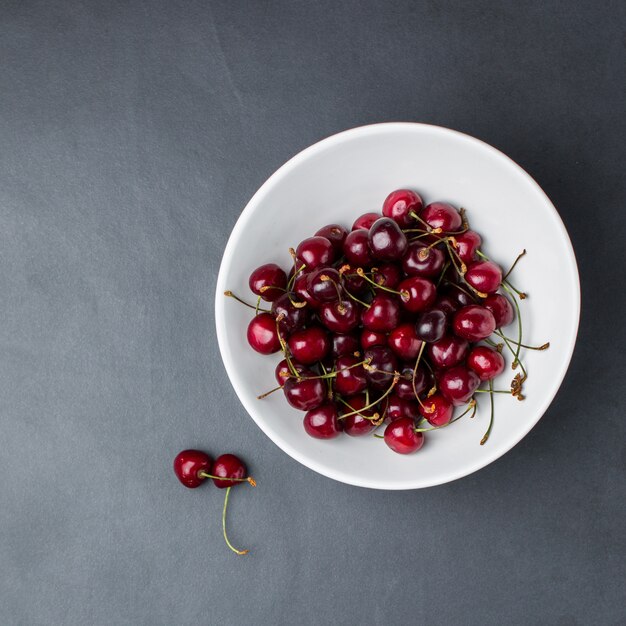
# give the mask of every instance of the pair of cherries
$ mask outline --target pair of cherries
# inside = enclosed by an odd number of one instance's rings
[[[223,535],[227,545],[235,553],[241,555],[247,554],[249,550],[239,550],[233,547],[228,538],[226,531],[226,513],[230,490],[234,486],[243,482],[247,482],[252,486],[256,486],[254,479],[247,475],[246,465],[236,456],[232,454],[223,454],[213,461],[208,454],[199,450],[189,449],[182,451],[176,455],[173,464],[174,473],[182,484],[188,488],[193,489],[198,487],[208,479],[212,480],[217,488],[226,489],[222,518],[222,525]]]

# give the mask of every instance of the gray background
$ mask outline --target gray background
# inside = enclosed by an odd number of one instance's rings
[[[625,622],[625,510],[623,262],[626,137],[626,5],[622,2],[275,2],[265,1],[4,2],[0,6],[0,369],[0,624],[616,624]],[[584,302],[579,342],[563,388],[542,421],[514,450],[488,468],[455,483],[417,492],[387,493],[344,486],[310,472],[277,449],[244,413],[229,383],[218,354],[213,319],[213,287],[225,241],[243,206],[264,180],[294,153],[327,135],[356,125],[387,120],[416,120],[448,126],[479,137],[508,153],[534,176],[556,204],[570,232],[579,260]],[[172,457],[183,447],[239,452],[247,461],[260,487],[234,491],[229,525],[234,543],[252,548],[249,557],[236,557],[223,545],[219,522],[223,492],[208,488],[192,492],[180,487],[171,470]]]

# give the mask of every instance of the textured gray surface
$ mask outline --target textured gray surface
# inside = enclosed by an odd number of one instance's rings
[[[263,1],[5,2],[0,6],[0,347],[0,624],[616,624],[625,622],[625,469],[623,281],[626,10],[623,2],[267,2]],[[276,167],[308,144],[344,128],[384,120],[417,120],[453,127],[488,141],[513,157],[537,179],[560,210],[577,251],[583,287],[583,313],[578,346],[568,375],[554,404],[528,437],[500,461],[464,480],[420,492],[386,493],[348,487],[311,473],[276,448],[244,413],[226,378],[217,349],[212,308],[215,278],[226,239],[245,202]],[[223,546],[219,525],[222,492],[183,490],[169,468],[178,449],[192,446],[240,453],[248,460],[260,487],[233,492],[230,527],[233,541],[253,550],[247,558],[236,557]]]

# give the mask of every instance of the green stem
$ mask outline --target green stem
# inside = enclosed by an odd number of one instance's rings
[[[527,254],[526,249],[524,249],[517,257],[509,269],[503,277],[504,281],[511,273],[517,264],[520,259],[525,255]]]
[[[269,310],[260,308],[258,306],[254,306],[248,303],[236,295],[230,290],[226,290],[223,294],[227,297],[230,297],[234,299],[244,305],[254,310],[257,314],[259,310],[263,312],[270,312]]]
[[[490,420],[489,425],[481,441],[480,440],[480,445],[484,445],[488,439],[490,435],[493,426],[494,418],[494,405],[493,392],[490,396],[490,403],[491,407]],[[490,390],[493,391],[493,385],[490,379],[489,384]]]
[[[222,525],[223,535],[226,543],[230,549],[234,552],[239,555],[243,555],[247,554],[250,550],[239,550],[234,547],[230,542],[227,535],[226,528],[226,514],[230,491],[232,487],[228,487],[226,490],[224,503],[222,517]]]
[[[532,346],[521,343],[521,347],[532,350],[541,351],[548,349],[550,346],[550,342],[547,342],[539,346]],[[511,341],[516,341],[505,336],[501,331],[497,330],[493,333],[504,339]]]
[[[519,355],[521,348],[522,339],[523,337],[522,322],[520,309],[516,299],[513,295],[511,291],[508,287],[506,283],[503,283],[502,286],[512,297],[513,302],[516,309],[517,314],[518,328],[518,335],[517,348],[514,354],[514,361],[512,365],[514,369],[519,362]]]

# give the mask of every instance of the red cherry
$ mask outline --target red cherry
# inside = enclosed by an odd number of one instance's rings
[[[440,295],[437,299],[433,308],[443,311],[447,316],[459,309],[459,305],[454,298],[448,295]]]
[[[381,332],[389,332],[398,325],[400,316],[400,306],[398,300],[392,294],[382,293],[378,293],[372,300],[369,307],[363,311],[361,318],[364,327],[370,330]]]
[[[200,472],[210,473],[212,460],[206,453],[198,450],[189,449],[180,452],[175,458],[173,464],[174,471],[177,477],[183,485],[189,488],[196,488],[202,484],[207,476],[200,476]]]
[[[348,334],[336,333],[331,336],[331,355],[336,358],[340,356],[348,355],[348,354],[352,355],[360,350],[360,344],[358,336],[354,334]]]
[[[343,243],[347,235],[347,231],[343,226],[336,224],[330,224],[323,227],[316,232],[314,236],[319,236],[324,237],[330,241],[338,256],[341,256]]]
[[[236,456],[232,454],[223,454],[216,459],[213,465],[210,473],[217,478],[213,478],[213,482],[219,489],[230,487],[246,480],[247,472],[245,464]]]
[[[495,319],[497,329],[498,328],[502,328],[512,323],[515,317],[513,306],[508,298],[501,294],[490,294],[483,302],[483,305],[492,312]]]
[[[298,303],[298,298],[292,294],[284,293],[272,303],[271,312],[275,318],[281,317],[279,324],[281,332],[287,334],[295,330],[304,326],[308,320],[309,314],[307,306],[301,307],[295,306],[293,302]]]
[[[320,302],[312,296],[308,289],[309,274],[300,273],[293,283],[293,292],[298,295],[298,300],[307,302],[307,306],[318,310],[322,303]]]
[[[373,223],[368,233],[368,242],[373,257],[379,260],[386,261],[395,261],[401,259],[405,253],[408,245],[406,236],[395,221],[386,217],[382,217]]]
[[[477,374],[473,370],[469,369],[462,365],[457,365],[443,372],[439,377],[439,389],[442,395],[455,406],[459,406],[468,402],[480,384],[480,380]]]
[[[435,300],[437,295],[437,291],[435,285],[429,280],[425,278],[415,276],[403,280],[398,286],[398,290],[401,294],[400,299],[404,308],[413,313],[423,311],[431,307]]]
[[[400,267],[394,263],[385,263],[377,267],[372,269],[372,278],[377,284],[388,288],[389,289],[395,289],[402,279],[402,273]]]
[[[387,347],[375,346],[365,351],[364,358],[369,361],[368,367],[364,368],[369,385],[375,389],[387,389],[392,382],[394,374],[398,367],[397,359],[393,352]]]
[[[473,231],[470,230],[455,236],[456,244],[456,251],[461,260],[468,265],[476,259],[476,253],[482,242],[480,235]]]
[[[312,364],[323,359],[330,350],[330,341],[327,332],[318,326],[312,326],[307,328],[294,331],[290,336],[288,340],[288,345],[292,355],[299,362],[306,365]]]
[[[297,259],[306,265],[310,271],[318,267],[331,265],[335,258],[335,252],[333,246],[329,240],[324,237],[315,236],[303,240],[298,246],[296,250],[296,255]]]
[[[250,346],[256,351],[267,356],[280,350],[281,346],[278,336],[275,318],[269,313],[261,313],[253,318],[250,322],[247,329],[247,339]]]
[[[275,369],[275,377],[277,382],[280,386],[284,385],[285,381],[293,375],[289,367],[286,359],[282,359],[278,364]],[[307,368],[300,364],[291,360],[292,364],[294,368],[298,373],[298,374],[305,375],[304,372],[306,372]]]
[[[463,306],[466,306],[470,304],[474,304],[476,300],[469,292],[469,288],[465,287],[449,282],[445,285],[444,292],[445,297],[449,298],[456,303],[456,307],[457,309]]]
[[[374,222],[381,217],[381,214],[373,212],[369,212],[362,215],[357,218],[353,224],[352,231],[362,229],[368,231]]]
[[[407,276],[420,276],[429,277],[438,276],[444,267],[445,259],[443,251],[437,247],[430,248],[418,240],[410,243],[402,262],[402,266]]]
[[[494,331],[496,327],[495,318],[489,309],[479,305],[469,305],[460,309],[454,314],[452,326],[455,334],[460,337],[474,342],[482,340],[490,336]]]
[[[306,411],[316,408],[322,404],[326,398],[326,387],[322,379],[316,378],[304,378],[300,380],[293,378],[288,378],[283,385],[283,390],[288,403],[293,407],[299,410]],[[305,370],[302,375],[308,377],[317,376],[312,370]]]
[[[425,368],[420,365],[415,372],[414,377],[414,364],[404,364],[400,371],[401,376],[394,389],[394,393],[403,399],[412,400],[416,400],[416,392],[419,397],[433,386],[434,380],[431,374]]]
[[[364,350],[370,347],[375,346],[383,346],[387,345],[387,335],[383,333],[369,330],[365,328],[361,333],[360,342],[361,346]]]
[[[427,345],[427,349],[432,365],[437,368],[446,368],[454,366],[464,360],[469,351],[469,344],[467,340],[454,336],[450,335],[444,337],[438,341]]]
[[[468,266],[465,276],[465,280],[475,289],[480,292],[489,294],[497,291],[501,284],[502,280],[502,272],[500,267],[491,261],[476,261]]]
[[[419,409],[419,405],[417,401],[400,397],[399,395],[392,393],[384,400],[385,404],[385,415],[391,422],[401,418],[406,417],[416,419],[420,416]]]
[[[348,262],[356,266],[369,266],[373,261],[368,242],[368,231],[362,228],[360,228],[349,233],[344,242],[343,247],[343,252],[346,257]]]
[[[327,267],[321,267],[308,274],[307,287],[307,291],[313,299],[321,303],[338,300],[340,296],[340,291],[339,291],[341,279],[339,273],[336,269]]]
[[[443,426],[449,423],[452,418],[453,412],[453,405],[440,394],[437,393],[423,401],[423,405],[420,405],[420,413],[432,426]]]
[[[320,308],[319,314],[320,320],[330,331],[337,333],[347,333],[356,328],[359,322],[360,314],[360,306],[349,300],[345,300],[341,302],[337,301],[323,304]]]
[[[367,434],[372,431],[375,427],[372,422],[376,412],[372,409],[363,409],[367,404],[365,395],[363,394],[346,399],[347,406],[342,409],[344,415],[353,411],[359,412],[341,419],[346,433],[351,436],[362,436]]]
[[[273,301],[284,293],[287,283],[287,276],[283,269],[277,265],[272,263],[268,263],[259,267],[252,272],[249,278],[249,286],[253,293],[266,301]]]
[[[421,219],[428,223],[433,229],[440,228],[444,232],[454,232],[460,230],[462,223],[462,219],[460,213],[450,204],[443,202],[433,202],[426,206],[422,211],[420,215]]]
[[[344,396],[350,396],[364,391],[367,386],[367,380],[365,371],[362,365],[355,365],[361,361],[358,357],[347,355],[337,359],[335,366],[336,373],[334,386],[336,392]]]
[[[422,198],[416,193],[407,189],[398,189],[388,195],[383,204],[382,212],[384,216],[395,220],[401,227],[406,228],[416,223],[410,212],[419,213],[423,206]]]
[[[329,439],[334,438],[340,435],[343,429],[343,424],[338,418],[338,413],[336,404],[329,402],[307,412],[303,419],[304,430],[312,437],[319,439]]]
[[[467,360],[467,366],[476,373],[481,381],[485,381],[493,379],[503,371],[505,364],[504,359],[500,353],[486,346],[476,346],[471,350]]]
[[[424,445],[424,432],[416,432],[414,419],[407,417],[403,417],[390,423],[386,428],[384,434],[384,440],[388,447],[397,453],[402,454],[409,454],[418,450]]]
[[[423,341],[416,334],[414,324],[410,323],[399,324],[389,335],[388,342],[391,349],[403,360],[416,359]]]

